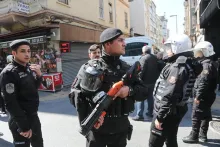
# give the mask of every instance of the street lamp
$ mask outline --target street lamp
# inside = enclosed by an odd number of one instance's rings
[[[170,15],[170,17],[176,17],[176,34],[178,34],[177,23],[177,15]]]

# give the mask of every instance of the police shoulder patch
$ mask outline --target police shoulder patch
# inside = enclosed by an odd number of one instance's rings
[[[10,94],[14,93],[15,89],[14,84],[12,83],[8,83],[7,85],[6,83],[5,89],[6,87],[6,92]]]
[[[172,76],[168,79],[169,83],[173,84],[176,83],[176,77]]]
[[[206,69],[201,72],[204,74],[209,74],[209,71]]]

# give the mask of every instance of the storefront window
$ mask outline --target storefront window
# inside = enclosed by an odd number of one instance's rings
[[[35,44],[37,45],[32,45],[31,50],[31,58],[30,63],[33,64],[37,64],[41,65],[41,68],[42,72],[48,72],[46,73],[55,72],[57,71],[56,68],[56,64],[55,49],[51,48],[47,48],[47,45],[45,44]]]

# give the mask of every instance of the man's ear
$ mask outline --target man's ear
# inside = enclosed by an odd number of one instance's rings
[[[15,56],[16,55],[16,51],[12,51],[12,55]]]

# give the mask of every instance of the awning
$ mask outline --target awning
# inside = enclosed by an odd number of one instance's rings
[[[220,10],[220,6],[219,3],[220,5],[220,0],[211,0],[210,2],[204,11],[201,15],[200,20],[200,24],[201,28],[203,28],[208,25],[208,23],[210,20],[216,13],[217,12]]]
[[[37,37],[27,38],[23,38],[29,41],[31,45],[32,44],[46,43],[46,36],[35,36]],[[8,48],[10,44],[12,41],[9,41],[5,42],[1,42],[0,45],[0,49],[3,48]]]

